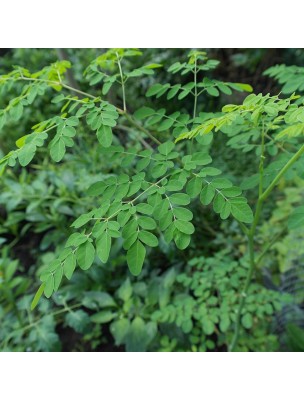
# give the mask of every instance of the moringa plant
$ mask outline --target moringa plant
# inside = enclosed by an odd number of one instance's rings
[[[9,167],[21,166],[29,168],[33,158],[50,157],[56,164],[68,157],[72,148],[85,156],[79,140],[84,138],[90,146],[99,146],[99,159],[95,166],[100,172],[100,179],[84,189],[85,193],[93,199],[94,207],[78,217],[72,224],[73,231],[57,256],[41,274],[41,285],[32,303],[34,309],[43,293],[48,298],[57,291],[64,276],[70,280],[76,267],[88,271],[97,256],[103,264],[108,262],[113,241],[122,241],[129,270],[135,277],[140,274],[147,254],[151,248],[158,247],[160,239],[167,243],[173,242],[180,251],[189,246],[194,230],[192,204],[198,201],[205,207],[211,208],[223,220],[236,220],[248,241],[249,266],[244,287],[240,289],[239,300],[234,317],[234,335],[228,350],[235,351],[238,342],[242,313],[249,288],[258,265],[278,237],[271,238],[260,252],[256,252],[255,241],[259,221],[263,218],[263,207],[287,171],[297,170],[304,148],[294,139],[304,131],[304,106],[293,103],[298,97],[293,94],[287,98],[258,94],[249,94],[240,105],[228,104],[219,112],[211,113],[203,112],[205,96],[218,97],[221,93],[229,97],[233,91],[252,92],[250,84],[223,82],[205,76],[218,65],[218,61],[209,59],[204,51],[190,51],[187,61],[175,63],[168,68],[175,82],[157,83],[147,89],[147,103],[134,111],[128,101],[128,91],[132,91],[132,81],[149,78],[162,65],[154,63],[130,70],[129,57],[139,57],[142,53],[135,49],[110,49],[90,63],[84,73],[91,87],[98,86],[99,92],[95,96],[96,88],[86,92],[66,84],[65,75],[71,64],[67,61],[59,61],[35,73],[21,67],[15,67],[11,73],[0,76],[0,89],[5,92],[22,81],[21,94],[10,101],[6,108],[0,111],[0,128],[9,120],[19,121],[26,106],[32,107],[37,96],[46,95],[50,89],[58,93],[51,100],[59,111],[56,115],[33,126],[32,131],[17,140],[15,148],[0,160],[1,175]],[[245,179],[240,185],[235,185],[241,177],[228,178],[211,158],[213,135],[225,134],[228,138],[227,145],[236,151],[256,154],[256,174]],[[182,106],[172,113],[163,108],[153,108],[154,101],[162,97],[166,98],[168,107],[186,98],[188,107]],[[290,219],[290,227],[297,227],[304,217],[300,207]],[[249,201],[244,193],[257,187],[254,201]],[[116,94],[116,103],[108,101],[112,92]]]

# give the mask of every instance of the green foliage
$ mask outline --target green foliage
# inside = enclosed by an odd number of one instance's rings
[[[277,80],[280,85],[283,85],[282,90],[282,94],[289,94],[295,92],[302,92],[304,89],[304,80],[303,76],[304,68],[297,66],[287,66],[284,64],[273,66],[265,70],[264,74],[269,76]]]
[[[303,112],[304,108],[291,103],[300,96],[292,95],[286,99],[280,99],[279,96],[274,96],[258,94],[259,95],[251,94],[244,99],[243,105],[238,105],[230,104],[223,107],[221,115],[208,119],[189,132],[180,134],[177,140],[190,139],[199,135],[204,135],[214,130],[216,132],[221,131],[229,133],[234,130],[233,140],[230,140],[230,144],[241,143],[244,148],[243,151],[247,152],[252,150],[254,146],[248,146],[248,141],[250,144],[250,139],[256,140],[260,136],[259,131],[262,127],[265,132],[280,131],[276,138],[280,138],[286,134],[282,128],[282,124],[292,125],[288,129],[292,127],[298,126],[297,122],[301,121],[301,116]],[[244,132],[253,130],[250,134],[244,135]],[[295,116],[295,110],[297,113]],[[256,128],[256,131],[252,129]]]
[[[289,345],[289,347],[293,350],[291,351],[302,352],[304,351],[304,330],[299,327],[293,324],[289,324],[287,327],[287,333]]]
[[[158,98],[166,94],[167,100],[170,100],[176,96],[180,101],[190,95],[196,98],[205,92],[209,94],[207,95],[218,97],[221,92],[227,95],[232,93],[231,89],[239,91],[247,91],[251,93],[252,89],[251,85],[239,83],[228,83],[210,79],[206,77],[201,81],[198,80],[198,73],[212,70],[218,66],[219,62],[216,60],[208,59],[207,54],[201,51],[191,51],[188,56],[188,61],[183,63],[177,62],[171,65],[168,69],[168,73],[184,75],[193,74],[194,76],[194,81],[190,82],[185,85],[178,84],[174,85],[167,83],[163,85],[158,83],[150,87],[146,94],[147,97],[155,96]]]
[[[212,77],[219,61],[208,58],[204,51],[191,50],[186,61],[176,61],[164,71],[154,60],[141,61],[146,55],[137,49],[110,49],[83,67],[85,78],[78,89],[70,85],[66,72],[72,65],[67,61],[59,61],[34,73],[20,66],[0,77],[1,92],[8,96],[12,87],[20,90],[0,112],[0,125],[4,130],[12,123],[20,123],[23,131],[15,145],[0,161],[1,183],[0,206],[0,244],[12,241],[5,249],[12,251],[31,236],[38,241],[31,245],[33,256],[27,268],[32,279],[40,278],[40,286],[23,279],[9,281],[16,271],[18,262],[8,262],[5,296],[8,305],[1,309],[1,318],[9,314],[1,340],[5,349],[12,345],[21,350],[23,340],[29,348],[44,351],[61,349],[56,324],[84,337],[81,349],[90,341],[92,348],[103,345],[103,332],[113,336],[116,346],[122,346],[128,351],[207,351],[220,350],[259,351],[278,349],[278,343],[270,329],[273,317],[288,299],[262,287],[259,266],[272,233],[262,234],[256,230],[260,220],[266,221],[272,211],[264,204],[278,186],[294,182],[303,175],[301,156],[304,150],[297,145],[303,132],[304,110],[298,95],[293,94],[287,98],[276,95],[249,94],[240,104],[227,104],[219,112],[214,99],[231,97],[239,103],[235,92],[253,92],[250,84],[225,82]],[[287,211],[278,205],[282,222],[291,230],[301,231],[303,209],[300,196],[297,202],[290,201]],[[30,130],[23,126],[23,115],[29,110],[34,113],[35,101],[47,101],[50,113],[36,116],[38,121]],[[142,95],[139,102],[131,89],[142,85]],[[224,246],[232,252],[229,257],[218,250]],[[243,235],[248,236],[248,257]],[[244,165],[235,166],[239,157]],[[13,333],[5,338],[13,325]],[[290,84],[283,92],[289,94]]]
[[[218,253],[214,258],[194,258],[188,264],[184,272],[176,275],[175,280],[181,285],[161,309],[152,314],[152,318],[162,324],[175,324],[186,335],[190,334],[189,338],[192,351],[204,351],[228,345],[231,333],[236,317],[234,310],[238,303],[239,294],[238,289],[244,282],[249,267],[245,260],[241,260],[241,265],[222,254]],[[259,346],[267,348],[267,335],[271,334],[267,330],[267,320],[271,320],[273,313],[281,309],[282,303],[290,301],[288,295],[282,296],[279,292],[269,291],[254,283],[249,290],[246,306],[242,311],[242,324],[246,331],[254,331],[260,329],[259,339],[249,345],[246,350],[258,351]],[[216,331],[218,343],[213,339]]]

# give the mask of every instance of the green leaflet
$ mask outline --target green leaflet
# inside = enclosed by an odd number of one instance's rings
[[[124,343],[126,337],[129,331],[130,326],[130,322],[127,318],[123,318],[113,322],[110,326],[110,330],[115,340],[115,344],[118,346]]]
[[[126,301],[132,296],[133,290],[131,283],[129,278],[127,278],[123,284],[120,287],[118,291],[118,296],[121,300]]]
[[[178,231],[188,235],[190,235],[195,232],[193,231],[195,230],[193,225],[192,223],[187,221],[175,220],[174,223],[175,227]]]
[[[113,139],[113,137],[112,128],[109,126],[102,126],[98,129],[97,133],[97,137],[100,144],[105,147],[110,147],[112,143]]]
[[[18,159],[21,166],[25,166],[29,164],[31,162],[35,155],[36,149],[36,147],[29,145],[30,146],[26,146],[21,149],[18,154]]]
[[[243,315],[241,320],[242,324],[245,327],[243,328],[250,329],[252,327],[253,323],[252,317],[251,314],[247,313]]]
[[[221,194],[220,192],[218,193],[217,193],[214,199],[213,204],[213,208],[214,212],[218,213],[222,213],[221,212],[225,205],[226,200],[225,199]]]
[[[169,100],[173,98],[177,94],[180,89],[181,85],[179,84],[175,85],[168,91],[167,97],[167,100]]]
[[[188,183],[186,189],[188,195],[192,198],[194,198],[198,196],[202,190],[203,180],[201,177],[197,176],[194,176]]]
[[[77,261],[81,269],[86,270],[90,268],[93,263],[95,256],[95,249],[92,243],[88,241],[79,246],[76,252],[76,255]]]
[[[189,221],[193,219],[193,213],[189,210],[185,208],[181,207],[175,207],[172,212],[174,216],[178,219],[182,220],[183,221]]]
[[[217,96],[215,97],[219,96],[219,91],[214,87],[206,87],[206,90],[208,94],[212,96]]]
[[[187,194],[183,193],[175,193],[177,194],[172,194],[169,198],[171,203],[173,204],[180,205],[188,205],[190,202],[190,198]]]
[[[77,232],[75,232],[69,237],[66,243],[65,247],[77,247],[88,240],[88,238],[85,234]]]
[[[208,318],[204,318],[202,322],[202,324],[203,330],[206,335],[211,335],[214,331],[215,330],[215,326],[213,322]]]
[[[15,144],[20,148],[16,152],[19,161],[21,166],[25,166],[29,164],[31,162],[35,155],[37,148],[43,146],[44,143],[48,136],[48,134],[44,132],[38,134],[37,133],[33,133],[28,135],[26,135],[18,140]]]
[[[201,201],[203,205],[207,205],[211,203],[215,195],[215,188],[212,186],[208,184],[203,189],[200,195],[200,201]]]
[[[231,212],[232,214],[238,221],[246,223],[252,223],[253,221],[253,213],[249,205],[245,202],[241,202],[235,201],[238,199],[236,198],[230,200],[231,206]]]
[[[178,249],[183,250],[187,248],[189,246],[191,238],[190,236],[182,232],[178,231],[177,231],[174,236],[174,240],[176,245]]]
[[[72,276],[74,272],[76,265],[76,257],[74,253],[70,253],[65,260],[63,270],[65,275],[67,279],[71,279]]]
[[[57,291],[59,288],[63,275],[63,269],[61,264],[60,264],[54,273],[54,291]]]
[[[44,295],[48,298],[50,298],[54,290],[54,278],[53,274],[50,274],[45,282],[44,291]]]
[[[108,292],[96,291],[92,290],[84,293],[84,297],[82,301],[82,304],[86,307],[93,310],[98,310],[99,308],[116,307],[117,305],[112,296],[107,293]]]
[[[145,107],[141,107],[141,108],[137,110],[134,114],[134,117],[137,119],[141,120],[146,118],[154,114],[155,114],[155,110],[151,109],[153,108]]]
[[[173,142],[169,141],[164,143],[159,146],[158,147],[159,152],[164,155],[166,156],[171,153],[172,150],[174,149],[175,145]]]
[[[65,153],[66,149],[65,143],[63,139],[62,138],[58,138],[58,140],[54,143],[52,145],[50,149],[50,154],[52,158],[55,162],[57,162],[61,161]]]
[[[97,239],[96,244],[96,251],[99,258],[103,263],[106,263],[108,260],[111,248],[111,237],[108,232],[109,231],[106,231]]]
[[[138,240],[135,241],[135,242],[130,248],[127,253],[127,261],[129,269],[132,275],[137,276],[140,274],[144,261],[146,253],[146,250],[142,243]]]
[[[142,216],[138,218],[138,223],[141,228],[148,230],[152,230],[156,228],[157,226],[155,220],[149,217],[143,216]]]
[[[86,224],[90,221],[92,217],[92,213],[87,213],[82,215],[75,220],[71,226],[75,228],[79,228]]]
[[[225,220],[226,219],[228,218],[231,212],[231,205],[230,203],[226,201],[223,207],[222,207],[220,211],[220,215],[221,219]]]
[[[158,178],[166,174],[167,170],[167,166],[166,163],[161,163],[154,165],[154,166],[152,170],[152,174],[153,178]]]
[[[221,332],[225,333],[229,328],[231,323],[230,320],[228,312],[227,314],[222,314],[221,316],[220,325],[219,325]]]
[[[232,183],[227,179],[223,178],[214,178],[211,183],[214,188],[219,189],[227,189],[232,187]]]
[[[158,245],[158,240],[156,236],[150,232],[146,231],[140,231],[138,235],[138,237],[141,241],[142,242],[147,245],[151,247],[157,247]]]
[[[109,310],[103,310],[91,316],[91,321],[98,324],[101,324],[110,322],[118,314]]]
[[[14,121],[18,121],[21,117],[23,113],[23,106],[21,102],[20,102],[15,105],[15,106],[10,109],[10,116]]]
[[[231,187],[226,188],[221,191],[224,196],[227,197],[236,197],[241,195],[242,194],[242,190],[239,188],[235,186],[231,186]]]
[[[148,97],[155,95],[161,91],[162,89],[163,91],[163,85],[159,84],[156,84],[154,85],[148,89],[147,93],[146,94],[147,98]]]
[[[32,312],[36,307],[44,291],[45,287],[45,283],[42,283],[36,293],[32,301],[30,309],[31,309]]]

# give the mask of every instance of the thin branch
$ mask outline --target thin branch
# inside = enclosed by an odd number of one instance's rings
[[[153,136],[149,131],[135,121],[132,116],[127,113],[123,112],[121,114],[125,116],[128,121],[135,127],[139,130],[146,134],[149,138],[157,144],[160,145],[161,143],[158,139]]]
[[[261,261],[265,255],[266,255],[268,251],[277,241],[287,230],[285,227],[283,230],[276,235],[274,237],[266,246],[262,251],[260,255],[259,255],[257,259],[255,259],[255,265],[258,266]]]
[[[281,170],[273,180],[266,190],[261,194],[260,199],[263,201],[268,197],[280,179],[287,171],[301,156],[304,152],[304,145],[301,146],[301,147],[293,156]]]
[[[125,113],[126,111],[126,105],[125,88],[125,83],[124,79],[121,65],[119,56],[117,52],[116,53],[117,61],[119,69],[121,81],[122,91],[123,105],[123,109]]]
[[[71,69],[67,69],[66,74],[66,76],[69,86],[77,90],[80,90],[80,88],[77,82]],[[65,49],[61,48],[57,48],[56,51],[56,53],[59,59],[62,60],[68,60],[69,62],[69,57]]]
[[[55,81],[43,79],[35,78],[31,78],[23,77],[24,76],[17,78],[6,78],[6,80],[12,80],[17,81],[15,80],[35,81],[42,82],[54,85],[59,85],[63,87],[68,90],[76,92],[86,97],[90,98],[94,100],[99,100],[100,98],[80,90],[76,90],[76,89],[66,84]],[[116,108],[118,113],[125,116],[132,126],[136,127],[139,130],[144,133],[153,141],[160,146],[161,142],[157,139],[146,129],[135,121],[132,116],[125,111],[117,107]]]

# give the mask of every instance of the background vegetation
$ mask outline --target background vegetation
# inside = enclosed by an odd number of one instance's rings
[[[160,239],[158,247],[154,247],[146,259],[142,273],[136,278],[129,273],[125,254],[119,241],[113,244],[108,262],[104,264],[97,259],[88,271],[76,270],[71,280],[62,282],[59,290],[49,299],[42,298],[34,311],[30,310],[31,301],[39,286],[39,276],[59,252],[64,241],[73,231],[71,225],[76,218],[94,207],[94,198],[86,195],[86,189],[101,178],[109,177],[121,162],[101,152],[96,139],[81,125],[77,134],[76,144],[60,163],[54,163],[43,147],[27,167],[7,168],[0,178],[0,345],[2,351],[226,351],[232,339],[236,310],[248,266],[247,245],[238,222],[229,219],[224,220],[197,201],[191,206],[196,230],[189,246],[184,252]],[[303,272],[303,229],[287,230],[287,219],[295,207],[303,204],[303,160],[294,171],[290,171],[280,183],[280,191],[275,193],[266,207],[258,233],[257,249],[263,251],[265,244],[276,238],[275,242],[260,264],[249,291],[241,320],[242,326],[237,351],[304,351]],[[208,78],[228,82],[240,82],[251,85],[256,93],[287,96],[294,92],[304,93],[304,75],[301,68],[265,70],[278,64],[303,66],[304,52],[299,49],[204,49],[210,58],[220,61],[217,67],[206,72]],[[123,109],[122,93],[113,87],[107,91],[93,73],[83,74],[90,62],[107,50],[103,49],[7,49],[0,52],[0,76],[9,73],[15,64],[36,72],[59,59],[68,59],[73,64],[65,78],[68,86],[98,96],[104,89],[104,98]],[[158,109],[166,108],[169,115],[178,109],[191,114],[193,105],[189,98],[146,97],[146,92],[152,85],[173,80],[173,84],[187,84],[188,76],[170,75],[166,70],[175,62],[186,60],[190,49],[145,49],[141,57],[129,58],[127,68],[133,70],[151,62],[161,64],[156,74],[147,74],[126,86],[126,96],[131,113],[146,105]],[[205,139],[215,164],[233,181],[251,177],[254,182],[258,163],[255,148],[248,149],[241,140],[234,140],[229,133],[214,135],[212,145]],[[45,93],[35,99],[31,107],[25,108],[21,118],[11,113],[0,133],[0,154],[1,158],[15,147],[15,142],[39,122],[58,115],[60,106]],[[240,104],[248,94],[241,91],[210,91],[197,104],[198,111],[207,114],[217,112],[227,103]],[[139,140],[135,129],[119,123],[114,131],[121,144],[135,146]],[[0,91],[0,109],[4,109],[22,90],[24,82],[20,81]],[[280,143],[273,143],[268,149],[268,158],[274,157],[281,152]],[[254,208],[254,191],[248,186],[249,204]],[[144,145],[156,147],[148,138],[142,137]],[[293,151],[295,142],[291,141],[289,150]]]

